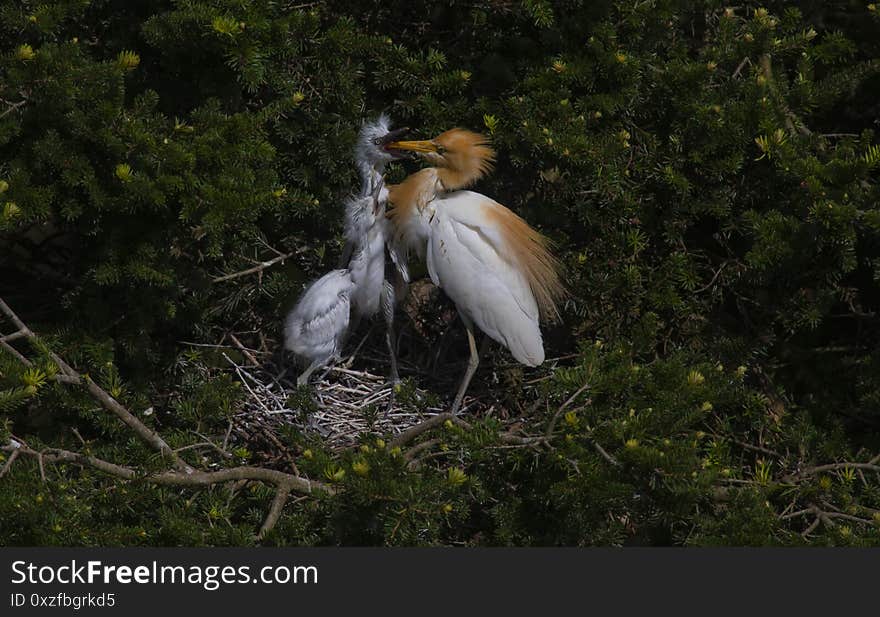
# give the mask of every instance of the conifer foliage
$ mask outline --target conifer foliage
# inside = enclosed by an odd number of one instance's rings
[[[0,7],[0,542],[25,545],[430,544],[499,545],[875,545],[880,543],[880,259],[880,7],[861,1],[739,3],[651,1],[262,2],[235,0],[10,0]],[[253,337],[226,352],[248,356],[248,346],[277,340],[283,314],[307,280],[335,266],[341,250],[342,199],[358,182],[349,155],[362,118],[384,110],[425,138],[457,125],[486,132],[499,154],[495,172],[477,188],[510,207],[553,239],[564,262],[570,295],[560,324],[546,333],[549,363],[526,371],[499,351],[475,379],[505,413],[440,417],[398,436],[368,430],[348,449],[292,427],[273,436],[288,455],[269,463],[227,432],[248,388],[212,346],[233,331]],[[418,411],[428,405],[415,374],[395,394]],[[309,414],[311,392],[291,392],[293,403]],[[418,168],[408,161],[388,171],[391,182]]]

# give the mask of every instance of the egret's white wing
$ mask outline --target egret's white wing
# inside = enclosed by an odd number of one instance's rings
[[[509,349],[516,360],[531,367],[541,364],[545,358],[536,302],[526,282],[502,256],[488,239],[478,218],[470,224],[458,219],[456,207],[448,208],[440,200],[436,200],[427,249],[427,265],[432,280],[447,293],[459,309],[469,317],[489,336]]]
[[[484,195],[470,191],[456,191],[436,200],[432,204],[438,214],[449,219],[458,238],[477,259],[500,280],[520,307],[531,318],[539,322],[539,312],[538,305],[527,279],[514,258],[514,249],[507,244],[504,236],[490,219],[493,210],[506,208]],[[470,229],[475,233],[465,233],[463,229]]]
[[[346,333],[350,318],[350,295],[353,289],[351,274],[348,270],[333,270],[320,278],[309,286],[285,319],[285,347],[293,352],[310,360],[327,359],[338,352]]]

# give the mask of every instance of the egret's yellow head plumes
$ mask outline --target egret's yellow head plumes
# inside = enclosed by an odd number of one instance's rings
[[[387,145],[396,150],[407,150],[415,152],[438,170],[438,176],[445,190],[454,190],[468,187],[492,170],[492,165],[495,158],[495,151],[490,147],[488,138],[481,134],[459,128],[455,128],[445,132],[430,140],[418,141],[399,141]]]

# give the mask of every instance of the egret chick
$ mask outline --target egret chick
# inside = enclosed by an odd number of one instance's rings
[[[388,192],[385,187],[383,173],[387,163],[406,156],[406,152],[392,148],[390,144],[401,137],[408,129],[390,129],[390,120],[384,113],[377,120],[363,124],[355,149],[355,159],[362,181],[360,194],[346,201],[345,237],[347,241],[343,256],[347,262],[354,284],[351,301],[355,319],[371,317],[381,310],[386,324],[386,343],[390,356],[392,382],[399,382],[393,326],[394,311],[398,296],[397,290],[405,286],[409,279],[405,261],[395,246],[389,245],[390,229],[385,214]]]
[[[386,162],[406,155],[402,152],[388,149],[386,145],[402,136],[406,129],[390,130],[387,116],[382,115],[375,121],[367,123],[362,127],[355,150],[357,167],[362,179],[361,194],[347,200],[345,234],[347,241],[343,259],[344,268],[332,271],[312,283],[304,292],[285,320],[285,347],[310,363],[297,381],[300,386],[306,384],[313,371],[340,354],[350,326],[352,313],[358,318],[375,314],[380,307],[391,306],[385,312],[390,350],[392,354],[392,379],[397,380],[396,357],[392,346],[393,286],[390,293],[385,282],[385,246],[388,224],[384,217],[387,195],[382,174]]]
[[[311,363],[297,379],[297,385],[306,385],[312,372],[334,358],[338,358],[345,340],[350,321],[351,305],[350,297],[354,286],[350,271],[345,268],[329,272],[311,284],[304,292],[295,306],[286,317],[284,330],[285,338],[285,347]]]

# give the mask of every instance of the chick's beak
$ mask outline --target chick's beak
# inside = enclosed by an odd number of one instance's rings
[[[396,129],[392,130],[382,137],[381,144],[387,146],[404,136],[411,130],[407,127],[403,127]]]

